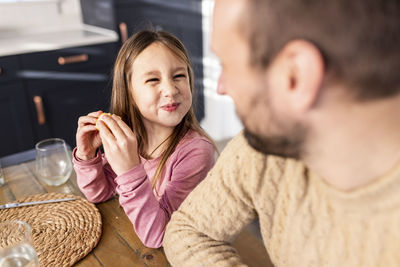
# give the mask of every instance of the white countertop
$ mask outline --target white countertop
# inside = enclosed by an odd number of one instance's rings
[[[8,29],[7,31],[0,31],[0,56],[6,56],[27,53],[54,50],[71,47],[90,45],[110,42],[114,42],[118,40],[118,36],[116,32],[106,29],[88,25],[83,24],[79,25],[75,25],[69,28],[63,27],[37,31],[28,30],[26,31],[13,31]]]

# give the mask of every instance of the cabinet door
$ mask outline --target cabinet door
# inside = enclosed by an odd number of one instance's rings
[[[109,107],[110,91],[109,76],[105,74],[103,81],[90,81],[80,80],[78,75],[74,80],[32,80],[28,81],[28,90],[30,106],[32,110],[32,121],[34,122],[35,138],[35,142],[46,138],[55,137],[63,138],[73,148],[76,144],[75,138],[77,127],[78,118],[91,112],[99,110],[107,111]]]
[[[117,23],[126,23],[129,36],[142,29],[150,28],[154,28],[158,30],[164,30],[175,34],[185,45],[194,64],[201,63],[202,53],[203,55],[202,24],[202,20],[201,5],[196,6],[187,4],[191,2],[187,0],[183,0],[179,1],[141,1],[127,2],[123,1],[116,5]]]
[[[27,91],[29,107],[31,111],[31,119],[33,123],[34,137],[35,142],[48,138],[55,137],[63,138],[71,147],[75,146],[75,138],[78,117],[96,110],[108,110],[111,86],[110,75],[115,55],[116,43],[100,44],[27,54],[21,55],[22,70],[18,76],[24,79]]]
[[[21,82],[14,82],[10,83],[0,83],[0,119],[1,123],[0,130],[0,157],[19,152],[24,150],[33,148],[34,144],[34,141],[32,137],[32,128],[26,102],[26,96]]]
[[[17,80],[18,72],[20,68],[19,61],[17,56],[6,56],[4,57],[0,57],[0,83],[9,82],[15,80]]]

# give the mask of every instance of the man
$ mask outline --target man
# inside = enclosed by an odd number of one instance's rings
[[[195,189],[172,217],[164,238],[164,246],[168,260],[175,266],[237,266],[243,264],[230,243],[245,225],[258,217],[265,246],[274,266],[400,266],[400,13],[400,2],[396,0],[318,0],[304,1],[282,0],[215,0],[212,48],[221,61],[223,70],[219,83],[219,92],[231,96],[246,130],[230,142],[205,180]]]

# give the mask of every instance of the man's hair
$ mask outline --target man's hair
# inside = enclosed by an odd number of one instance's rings
[[[320,51],[324,59],[326,73],[325,82],[340,84],[352,89],[351,93],[361,100],[392,96],[400,93],[400,0],[395,0],[249,0],[240,25],[245,36],[249,40],[251,49],[251,63],[265,69],[286,43],[296,39],[302,39],[314,44]]]

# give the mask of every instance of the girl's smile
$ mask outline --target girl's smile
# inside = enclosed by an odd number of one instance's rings
[[[162,109],[169,112],[173,112],[173,111],[177,110],[180,104],[178,103],[170,103],[172,104],[168,104],[161,106]]]

